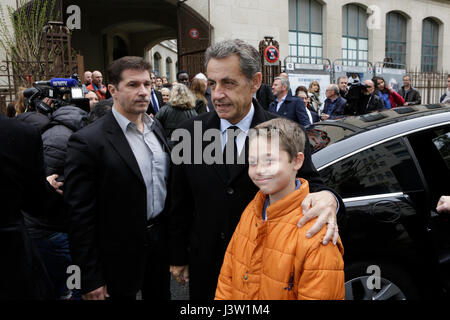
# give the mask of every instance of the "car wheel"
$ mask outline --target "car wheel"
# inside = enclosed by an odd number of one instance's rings
[[[413,283],[411,278],[399,267],[385,263],[375,262],[357,262],[345,267],[345,300],[410,300],[418,299],[417,290]]]

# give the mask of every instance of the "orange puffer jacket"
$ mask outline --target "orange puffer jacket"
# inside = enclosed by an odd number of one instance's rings
[[[336,247],[331,243],[325,245],[321,244],[326,232],[325,227],[310,239],[306,239],[306,232],[310,229],[317,219],[312,220],[302,227],[298,229],[297,224],[302,215],[301,203],[309,192],[309,186],[306,180],[301,179],[301,185],[299,189],[267,208],[267,221],[263,221],[262,214],[266,196],[260,191],[246,208],[228,246],[220,273],[215,299],[234,300],[258,299],[262,300],[323,299],[345,299],[343,248],[340,238]]]

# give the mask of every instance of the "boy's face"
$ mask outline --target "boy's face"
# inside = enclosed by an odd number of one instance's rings
[[[294,190],[292,190],[297,172],[302,166],[304,157],[303,153],[298,153],[294,159],[290,160],[288,152],[278,147],[276,139],[267,139],[263,135],[250,140],[249,149],[249,176],[257,187],[265,194],[276,197],[279,194],[279,200]]]

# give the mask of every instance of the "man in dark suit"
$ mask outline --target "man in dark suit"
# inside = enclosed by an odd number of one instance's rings
[[[338,85],[334,84],[330,84],[326,91],[326,95],[327,99],[325,100],[324,109],[321,115],[321,120],[336,119],[344,117],[345,107],[346,109],[347,100],[342,97],[339,93],[339,89]]]
[[[99,300],[109,296],[113,299],[135,299],[137,292],[141,289],[143,299],[155,300],[170,299],[170,277],[167,256],[166,224],[163,210],[167,196],[166,184],[168,180],[169,168],[169,149],[162,126],[145,113],[150,99],[151,84],[150,75],[150,65],[139,57],[124,57],[113,62],[108,69],[110,82],[109,87],[114,100],[112,111],[95,122],[74,134],[69,141],[65,173],[65,189],[64,193],[70,221],[69,226],[69,237],[74,263],[81,267],[81,291],[84,299]]]
[[[43,157],[43,147],[40,133],[36,128],[17,120],[7,118],[0,114],[0,202],[1,206],[0,223],[0,250],[1,254],[0,271],[0,300],[11,299],[47,299],[53,297],[53,289],[49,278],[37,251],[26,231],[24,224],[24,212],[31,219],[45,220],[46,212],[45,207],[46,187]]]
[[[289,119],[298,123],[304,126],[311,124],[311,122],[308,116],[305,105],[302,100],[297,97],[289,96],[288,92],[290,85],[289,80],[282,77],[278,77],[274,79],[272,87],[272,91],[276,99],[275,101],[270,104],[269,111],[276,114]]]
[[[196,300],[214,298],[218,277],[226,248],[244,209],[254,197],[258,190],[248,176],[248,162],[245,155],[248,149],[248,129],[277,116],[264,110],[252,97],[261,85],[262,79],[260,55],[255,48],[240,40],[227,40],[216,44],[208,49],[206,53],[207,75],[212,94],[215,111],[200,115],[183,123],[181,131],[194,138],[212,134],[216,134],[214,142],[204,141],[184,141],[174,147],[172,158],[179,146],[185,145],[188,150],[183,150],[183,156],[187,155],[188,159],[172,166],[171,199],[169,211],[169,250],[172,276],[179,282],[184,283],[189,277],[190,298]],[[306,144],[305,161],[299,175],[309,181],[312,192],[303,203],[305,217],[300,221],[303,225],[305,221],[321,214],[316,224],[308,233],[315,234],[328,222],[328,229],[324,242],[337,239],[336,217],[337,203],[336,198],[324,185],[317,171],[312,164],[309,144]],[[240,152],[239,158],[246,162],[226,161],[224,165],[221,159],[233,148],[235,157]],[[215,163],[204,157],[210,153],[214,153]],[[211,144],[217,146],[219,151],[212,152]],[[340,201],[340,209],[344,207]],[[240,67],[245,65],[245,71]]]
[[[164,105],[163,100],[161,92],[155,89],[156,87],[156,78],[155,74],[151,71],[151,86],[150,103],[146,112],[146,113],[150,115],[151,113],[154,117],[161,107],[162,108]]]

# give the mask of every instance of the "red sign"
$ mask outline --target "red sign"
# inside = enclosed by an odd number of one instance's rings
[[[199,38],[200,34],[198,30],[199,29],[193,28],[192,28],[189,32],[190,37],[193,39],[197,39]]]
[[[279,50],[274,46],[268,46],[265,50],[265,57],[267,62],[272,63],[276,63],[279,59]]]

